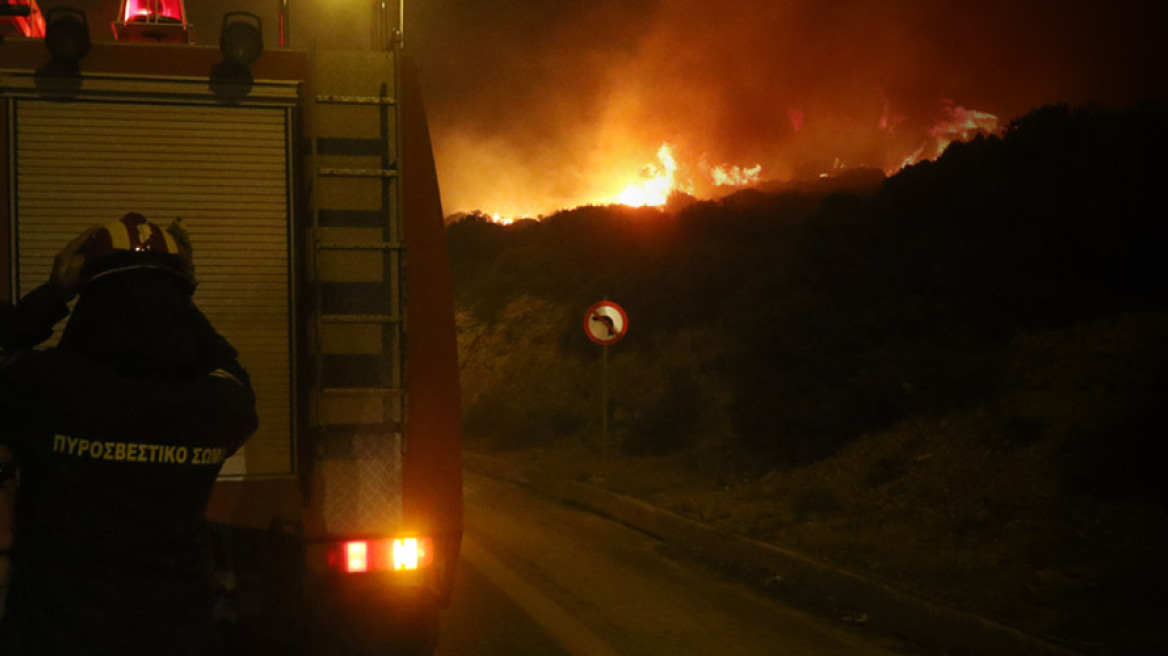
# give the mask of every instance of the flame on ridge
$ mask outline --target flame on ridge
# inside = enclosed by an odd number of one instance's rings
[[[601,188],[624,189],[617,193],[597,194],[602,203],[625,205],[631,207],[664,207],[675,192],[705,197],[722,195],[719,189],[732,190],[761,184],[772,179],[763,177],[763,164],[745,165],[710,164],[705,154],[695,160],[682,156],[677,145],[666,141],[657,148],[656,161],[643,164],[636,176],[611,175],[609,185],[599,180]],[[939,157],[952,142],[967,141],[980,134],[989,135],[1000,133],[999,118],[994,114],[965,108],[948,99],[941,99],[941,116],[925,133],[913,151],[891,167],[881,167],[889,177],[907,166]],[[905,117],[895,113],[885,98],[883,110],[874,128],[890,137],[902,131]],[[829,170],[819,172],[818,178],[830,178],[853,166],[836,157]],[[790,115],[797,132],[802,131],[807,118],[801,110]],[[495,213],[489,216],[495,223],[510,224],[520,216],[508,217]],[[577,204],[589,204],[588,199],[581,199]],[[783,181],[782,175],[773,181]]]
[[[642,182],[630,184],[621,192],[611,199],[613,203],[636,207],[664,205],[675,187],[676,181],[677,163],[673,153],[673,145],[664,142],[657,151],[657,157],[661,165],[660,167],[652,163],[646,164],[642,169]]]
[[[923,144],[901,162],[900,166],[886,172],[889,176],[901,169],[924,160],[932,160],[940,156],[950,144],[956,141],[968,141],[980,134],[995,134],[999,132],[999,120],[996,115],[959,106],[950,99],[942,99],[944,117],[927,132],[928,137]]]
[[[758,164],[749,168],[734,166],[728,167],[716,166],[709,170],[715,186],[745,186],[757,184],[762,168],[762,164]]]
[[[646,163],[641,170],[641,181],[627,185],[622,191],[611,198],[610,203],[633,207],[664,206],[672,193],[678,191],[688,194],[693,194],[694,184],[680,177],[675,145],[665,142],[657,150],[658,163]],[[760,181],[761,163],[750,167],[719,165],[709,166],[703,156],[699,161],[699,169],[714,187],[732,186],[738,187],[756,184]]]
[[[967,141],[980,134],[996,134],[1000,132],[999,118],[994,114],[965,108],[948,99],[942,98],[942,117],[927,132],[923,143],[895,167],[885,170],[886,175],[892,175],[901,169],[924,160],[938,158],[952,142]],[[640,182],[628,184],[624,190],[610,199],[611,203],[635,207],[664,206],[673,192],[678,191],[693,195],[694,185],[681,176],[675,145],[665,142],[657,150],[658,163],[645,164],[642,168]],[[751,166],[710,165],[702,155],[697,166],[704,178],[705,187],[745,187],[758,185],[762,180],[762,164]],[[877,127],[881,132],[894,133],[905,118],[892,112],[886,98]],[[796,131],[801,131],[806,117],[801,110],[792,110],[791,119]],[[829,178],[846,167],[837,156],[831,171],[819,173],[819,178]]]

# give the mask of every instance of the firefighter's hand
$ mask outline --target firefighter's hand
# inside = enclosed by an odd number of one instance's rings
[[[81,272],[85,262],[84,256],[79,252],[81,248],[93,233],[100,229],[100,226],[93,225],[83,231],[61,250],[55,257],[50,282],[63,301],[68,302],[76,296]]]
[[[182,222],[181,216],[173,220],[165,229],[174,239],[179,249],[181,258],[183,261],[185,272],[192,282],[195,280],[195,275],[193,259],[193,249],[189,234]]]

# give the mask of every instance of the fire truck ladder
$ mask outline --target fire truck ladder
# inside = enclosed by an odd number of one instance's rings
[[[313,422],[317,438],[316,458],[323,471],[324,517],[328,533],[363,533],[389,530],[400,522],[401,453],[404,448],[405,403],[404,284],[405,260],[398,129],[399,107],[394,96],[397,75],[394,52],[313,52],[314,85],[311,91],[312,159],[312,286],[315,297],[312,311],[313,385]]]

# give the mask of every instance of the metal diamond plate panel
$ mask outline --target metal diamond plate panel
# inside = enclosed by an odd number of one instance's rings
[[[402,477],[399,435],[375,431],[357,431],[351,438],[351,449],[327,455],[322,461],[323,477],[323,511],[326,532],[336,534],[387,533],[395,530],[401,523],[401,497]]]

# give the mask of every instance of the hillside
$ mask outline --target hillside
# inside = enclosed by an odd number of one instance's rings
[[[1166,486],[1152,459],[1168,424],[1158,410],[1168,391],[1168,229],[1162,216],[1142,209],[1157,199],[1156,157],[1166,149],[1164,110],[1145,106],[1119,112],[1058,106],[1039,109],[1015,121],[1004,136],[952,147],[937,161],[906,169],[872,193],[752,192],[671,212],[582,207],[541,221],[503,227],[472,216],[448,228],[457,298],[468,448],[495,451],[639,496],[691,517],[785,546],[1097,654],[1164,653],[1168,638],[1155,620],[1165,611]],[[600,433],[600,349],[583,336],[582,311],[606,295],[630,311],[630,334],[609,350],[610,434],[603,444]]]

